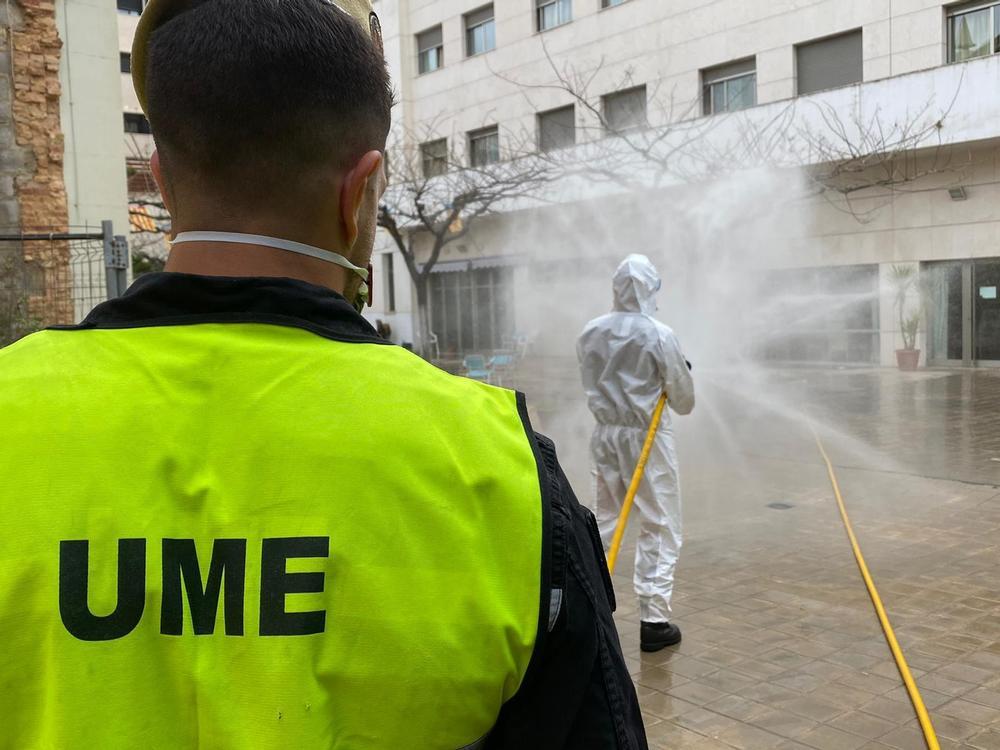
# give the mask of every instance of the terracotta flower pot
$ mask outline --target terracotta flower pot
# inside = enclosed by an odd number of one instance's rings
[[[920,356],[920,350],[914,349],[897,349],[896,354],[897,362],[899,370],[904,371],[915,371],[918,367]]]

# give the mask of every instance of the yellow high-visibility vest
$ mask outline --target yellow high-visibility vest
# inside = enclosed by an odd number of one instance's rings
[[[114,329],[43,331],[0,351],[0,748],[225,748],[450,749],[472,746],[493,726],[502,704],[518,690],[533,654],[541,619],[543,504],[533,441],[516,394],[445,374],[396,346],[333,341],[300,328],[260,323],[207,323]]]

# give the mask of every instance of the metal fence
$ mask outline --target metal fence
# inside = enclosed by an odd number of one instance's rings
[[[77,323],[97,304],[124,292],[129,261],[127,240],[122,236],[114,236],[111,221],[104,221],[100,232],[47,232],[0,234],[0,347],[44,326]]]

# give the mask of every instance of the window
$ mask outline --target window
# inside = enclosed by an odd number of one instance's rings
[[[949,12],[948,23],[948,52],[949,62],[960,62],[1000,52],[1000,3],[993,2],[962,6]]]
[[[878,362],[880,348],[878,267],[873,265],[786,269],[768,272],[761,279],[765,291],[796,290],[794,299],[802,301],[777,307],[771,314],[760,317],[756,337],[759,356],[766,360],[788,362],[825,362],[871,364]],[[819,312],[811,301],[819,297],[832,301]]]
[[[143,0],[117,0],[117,8],[119,12],[134,15],[141,14],[143,7]]]
[[[495,33],[494,10],[492,4],[471,13],[465,15],[466,39],[466,53],[468,57],[493,50],[496,46]]]
[[[514,269],[510,267],[473,267],[468,270],[446,270],[439,264],[429,277],[432,329],[439,339],[441,353],[446,356],[454,356],[466,353],[483,353],[499,349],[515,334],[515,312],[513,278]]]
[[[544,31],[572,21],[572,0],[535,0],[536,10],[536,27],[538,31]]]
[[[383,260],[382,269],[385,283],[386,312],[394,312],[396,308],[395,299],[394,258],[393,253],[383,253]]]
[[[435,71],[443,67],[443,44],[442,27],[440,26],[427,30],[417,35],[418,59],[418,74],[423,74]]]
[[[606,125],[609,131],[614,133],[643,127],[647,125],[646,100],[646,86],[641,86],[607,95],[602,98],[603,113]]]
[[[747,60],[736,62],[702,71],[704,114],[708,115],[741,110],[756,105],[756,78],[755,57]]]
[[[447,172],[448,168],[448,152],[447,139],[442,139],[429,142],[421,145],[422,168],[424,177],[429,178],[441,175]]]
[[[141,114],[131,113],[124,113],[124,130],[126,133],[139,134],[150,134],[151,131],[149,123],[145,116]]]
[[[617,6],[623,4],[626,0],[602,0],[601,5],[602,8],[607,8]]]
[[[574,145],[576,141],[575,130],[575,109],[573,105],[537,114],[539,151],[546,152]]]
[[[479,167],[495,163],[500,160],[499,149],[499,137],[497,125],[468,133],[470,166]]]
[[[154,193],[158,191],[148,161],[141,158],[126,158],[126,168],[127,190],[129,195],[136,193]],[[133,212],[133,218],[137,217]]]
[[[131,54],[126,52],[120,52],[120,69],[121,73],[131,73]]]
[[[800,95],[860,82],[863,78],[862,31],[857,30],[846,34],[798,45],[796,49],[797,77],[797,90]]]

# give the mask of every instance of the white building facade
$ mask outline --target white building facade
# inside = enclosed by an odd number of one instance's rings
[[[63,0],[55,4],[57,25],[64,44],[64,63],[59,67],[63,95],[60,101],[61,116],[65,145],[64,173],[68,202],[70,226],[100,229],[102,220],[112,220],[116,233],[128,234],[128,222],[125,183],[121,171],[122,145],[114,130],[118,120],[116,112],[121,106],[121,98],[115,85],[113,43],[116,28],[114,11],[99,0]]]
[[[666,131],[665,144],[698,131],[699,153],[734,160],[748,141],[766,156],[754,162],[826,177],[827,189],[806,190],[776,217],[763,239],[746,247],[761,256],[755,270],[803,297],[835,298],[815,320],[787,323],[787,335],[760,344],[757,354],[776,361],[892,365],[909,317],[918,313],[922,362],[935,365],[988,364],[1000,361],[1000,1],[947,4],[925,0],[818,0],[798,2],[654,0],[376,0],[398,96],[394,138],[411,149],[447,147],[473,164],[504,157],[514,146],[585,151],[613,125]],[[553,188],[552,205],[490,217],[445,249],[431,284],[431,324],[441,349],[454,356],[497,349],[555,326],[562,339],[607,303],[601,286],[580,285],[600,297],[567,315],[554,305],[537,314],[548,275],[590,274],[606,286],[607,272],[628,251],[643,251],[670,267],[672,238],[711,254],[726,239],[681,226],[693,216],[713,216],[698,196],[711,196],[734,215],[767,213],[746,194],[763,191],[759,177],[739,177],[741,164],[729,164],[737,198],[718,193],[710,168],[660,180],[653,200],[618,190]],[[376,305],[370,317],[388,323],[397,342],[413,341],[413,290],[401,257],[383,236],[376,260]],[[895,306],[893,275],[908,266],[921,277],[902,311]],[[737,242],[744,239],[738,222],[721,222]],[[644,233],[631,225],[668,213]],[[784,247],[780,253],[757,252],[760,242]],[[615,213],[617,222],[595,223],[600,213]],[[725,268],[734,255],[724,252],[718,263]]]
[[[143,114],[131,80],[131,48],[141,12],[145,4],[143,0],[117,0],[118,22],[118,49],[121,77],[121,92],[123,129],[126,135],[127,158],[134,160],[148,159],[153,149],[153,145],[148,122]]]
[[[169,224],[166,212],[160,205],[158,191],[149,168],[149,159],[155,147],[148,121],[143,113],[131,80],[131,48],[139,18],[146,0],[117,0],[117,41],[122,109],[121,126],[124,132],[124,148],[130,205],[131,240],[134,257],[150,256],[160,258],[165,257],[167,250],[163,229]]]

